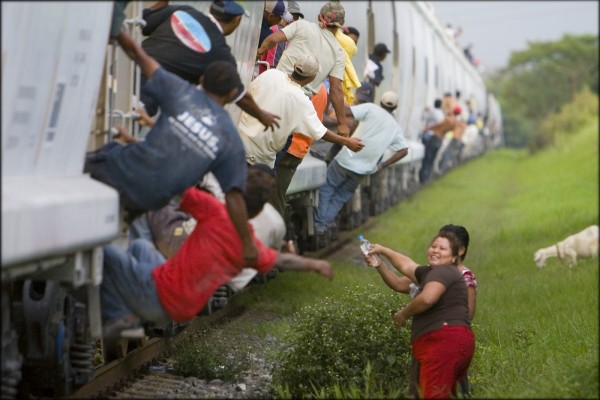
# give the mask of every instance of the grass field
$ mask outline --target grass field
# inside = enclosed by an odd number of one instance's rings
[[[550,259],[544,269],[537,270],[532,255],[538,248],[548,246],[598,221],[598,121],[594,120],[579,133],[559,140],[554,148],[530,157],[526,152],[505,149],[497,150],[458,168],[419,191],[416,195],[375,218],[376,222],[372,229],[362,232],[369,240],[404,252],[419,262],[426,262],[425,252],[431,238],[441,225],[452,223],[466,226],[471,234],[471,243],[465,263],[476,275],[479,286],[477,310],[473,327],[476,337],[476,352],[470,372],[474,398],[598,398],[599,389],[598,360],[598,259],[582,260],[571,270],[556,259]],[[341,257],[332,259],[336,275],[330,284],[312,274],[284,273],[266,285],[256,286],[242,296],[246,306],[272,310],[282,315],[291,315],[301,307],[319,301],[320,295],[334,296],[346,287],[375,283],[382,291],[389,290],[374,271],[357,264],[358,248],[358,243]],[[261,326],[262,331],[278,335],[293,327],[288,319]]]

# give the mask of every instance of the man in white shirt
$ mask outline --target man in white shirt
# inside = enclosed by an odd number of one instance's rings
[[[242,114],[238,128],[246,153],[246,161],[251,165],[258,163],[265,164],[273,168],[277,152],[283,148],[289,135],[296,131],[315,140],[321,139],[346,146],[353,151],[359,151],[363,146],[360,139],[344,137],[336,134],[324,126],[319,119],[313,105],[301,88],[313,81],[320,70],[319,63],[313,55],[305,55],[298,58],[294,64],[293,71],[289,74],[276,69],[267,70],[251,82],[248,91],[261,108],[281,116],[280,126],[272,131],[265,131],[264,126],[260,121],[246,113]]]
[[[400,127],[392,115],[398,104],[398,96],[392,90],[384,93],[378,106],[370,102],[352,106],[347,109],[348,115],[360,122],[352,137],[361,138],[366,146],[360,153],[354,153],[346,149],[341,150],[329,165],[327,170],[326,183],[319,189],[319,205],[314,211],[314,225],[318,243],[335,220],[337,215],[345,203],[350,200],[356,189],[366,176],[380,171],[406,156],[408,152],[408,146]],[[388,146],[395,151],[394,155],[384,162],[379,162]]]

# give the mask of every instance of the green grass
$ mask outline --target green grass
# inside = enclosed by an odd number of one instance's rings
[[[598,259],[582,260],[571,270],[556,259],[550,259],[544,269],[538,270],[533,261],[533,254],[538,248],[548,246],[598,221],[598,119],[577,134],[558,139],[554,147],[530,157],[525,151],[499,149],[460,167],[424,188],[414,196],[375,218],[376,223],[371,230],[362,232],[371,242],[380,243],[406,253],[419,262],[425,262],[426,247],[438,228],[447,223],[465,225],[471,234],[471,244],[465,263],[475,271],[479,286],[477,313],[475,317],[476,352],[470,371],[474,396],[478,398],[598,398]],[[335,277],[331,284],[313,274],[284,272],[268,284],[254,287],[238,299],[247,306],[270,310],[289,317],[303,306],[319,302],[320,296],[334,296],[346,287],[371,283],[388,290],[375,272],[357,264],[350,259],[359,253],[357,244],[355,253],[348,252],[346,261],[334,261]],[[260,330],[279,336],[294,326],[290,317],[262,325]]]

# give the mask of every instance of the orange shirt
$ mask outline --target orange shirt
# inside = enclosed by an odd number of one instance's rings
[[[292,133],[292,141],[287,151],[289,154],[302,159],[308,152],[313,139],[300,133]],[[320,121],[323,121],[324,114],[328,98],[327,91],[323,83],[321,84],[319,92],[312,97],[311,100]]]

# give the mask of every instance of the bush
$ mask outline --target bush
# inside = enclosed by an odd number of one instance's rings
[[[243,372],[247,369],[250,361],[249,349],[241,348],[239,343],[224,339],[218,338],[204,339],[209,332],[208,330],[198,335],[193,335],[187,338],[183,339],[173,351],[174,365],[174,373],[185,377],[192,376],[209,381],[213,379],[220,379],[224,381],[233,381]]]
[[[340,387],[355,388],[376,387],[379,393],[398,393],[399,386],[406,394],[411,356],[409,328],[395,329],[392,316],[406,301],[402,302],[399,295],[390,290],[377,289],[373,284],[361,287],[349,288],[339,297],[332,298],[326,297],[317,305],[303,308],[296,316],[299,322],[293,326],[286,340],[289,345],[278,357],[273,373],[273,383],[282,392],[287,392],[293,397],[301,397],[311,393],[321,393],[317,397],[335,396]]]
[[[535,131],[529,138],[527,144],[528,150],[530,154],[534,154],[554,144],[554,136],[547,132],[539,131]]]
[[[583,90],[575,94],[572,102],[563,105],[559,113],[551,115],[543,124],[543,129],[548,131],[551,135],[562,134],[571,134],[580,130],[593,116],[598,114],[598,97],[586,87]]]
[[[562,106],[559,113],[549,115],[543,122],[536,131],[529,142],[529,150],[533,153],[546,147],[554,142],[554,138],[559,135],[568,135],[577,132],[589,122],[592,117],[598,114],[598,96],[591,92],[586,86],[583,90],[575,94],[573,101]]]

